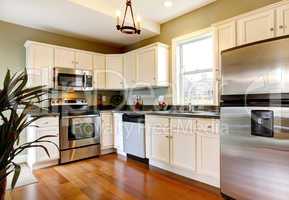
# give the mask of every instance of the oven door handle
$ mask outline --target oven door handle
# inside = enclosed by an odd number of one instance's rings
[[[80,118],[89,118],[100,117],[100,115],[98,114],[93,114],[89,115],[81,115],[67,116],[62,116],[63,119]]]
[[[84,71],[83,78],[83,88],[86,89],[87,80],[87,76],[85,72]]]

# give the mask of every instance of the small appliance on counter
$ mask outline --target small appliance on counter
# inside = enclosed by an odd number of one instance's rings
[[[51,99],[51,105],[50,110],[54,112],[60,112],[60,164],[92,157],[100,155],[100,133],[101,121],[99,112],[93,109],[90,109],[85,99]]]

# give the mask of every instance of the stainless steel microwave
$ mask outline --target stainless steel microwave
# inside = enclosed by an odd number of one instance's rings
[[[89,70],[76,69],[62,68],[56,67],[58,68],[54,68],[54,87],[55,89],[64,90],[68,90],[68,89],[80,91],[89,90],[93,90],[93,71]]]

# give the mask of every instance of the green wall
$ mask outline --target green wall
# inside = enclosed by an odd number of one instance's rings
[[[30,40],[52,44],[57,45],[79,49],[97,52],[104,53],[120,53],[120,48],[106,44],[107,43],[88,41],[64,36],[34,29],[0,21],[0,84],[0,89],[2,86],[3,78],[8,68],[13,72],[17,72],[25,68],[25,51],[24,44],[26,40]]]
[[[133,45],[128,46],[123,49],[123,53],[124,52],[138,48],[155,42],[162,42],[170,45],[173,38],[196,31],[202,29],[209,27],[211,24],[230,18],[249,11],[280,1],[281,0],[217,0],[216,2],[200,8],[189,13],[169,21],[161,25],[161,34],[157,36],[147,39]]]

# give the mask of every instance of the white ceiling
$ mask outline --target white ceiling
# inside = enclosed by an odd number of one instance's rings
[[[61,34],[76,37],[92,40],[97,40],[111,43],[119,46],[128,45],[153,36],[160,33],[160,24],[171,19],[186,13],[190,11],[215,1],[216,0],[171,0],[173,4],[172,8],[165,8],[163,4],[165,0],[132,0],[135,15],[140,17],[142,21],[142,33],[140,36],[136,35],[129,35],[123,34],[115,30],[116,21],[115,16],[116,10],[124,11],[125,0],[0,0],[0,20],[22,25],[29,27]]]

